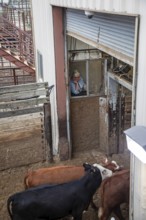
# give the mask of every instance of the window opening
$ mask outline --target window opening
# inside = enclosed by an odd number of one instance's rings
[[[70,67],[70,88],[71,96],[86,96],[101,95],[104,86],[103,73],[103,64],[104,60],[102,59],[96,59],[92,60],[75,61],[71,61],[69,65]],[[74,95],[73,92],[74,89],[75,91],[75,87],[78,88],[78,87],[75,86],[77,82],[75,77],[73,76],[77,76],[77,78],[79,86],[80,93]]]

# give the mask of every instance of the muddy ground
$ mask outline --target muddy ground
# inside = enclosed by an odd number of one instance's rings
[[[23,185],[24,176],[27,172],[29,170],[33,170],[42,167],[55,166],[60,164],[65,165],[69,164],[72,165],[82,165],[84,161],[85,162],[92,163],[99,163],[105,158],[105,154],[97,151],[98,150],[91,150],[89,151],[79,152],[73,155],[72,159],[71,160],[63,161],[59,161],[58,157],[54,158],[54,162],[50,164],[50,163],[47,162],[43,163],[37,163],[32,165],[24,166],[18,168],[8,169],[0,172],[0,220],[9,220],[8,214],[7,213],[6,202],[8,197],[12,194],[19,191],[24,190],[24,183]],[[127,152],[123,154],[113,155],[108,159],[115,160],[121,165],[124,165],[125,168],[129,168],[129,153]],[[90,206],[88,210],[83,215],[83,220],[97,220],[98,218],[97,216],[97,212],[92,209]],[[122,208],[125,219],[128,220],[128,211],[127,206],[122,205]],[[98,193],[99,192],[97,192],[94,197],[94,201],[97,206],[98,204],[100,199]]]

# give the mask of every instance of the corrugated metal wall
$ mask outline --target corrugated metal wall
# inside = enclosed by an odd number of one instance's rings
[[[35,49],[36,53],[35,54],[37,55],[37,50],[38,51],[39,51],[43,58],[43,73],[44,81],[48,82],[49,86],[54,85],[56,84],[55,69],[55,63],[54,46],[53,25],[52,7],[50,6],[49,1],[50,0],[43,0],[43,4],[41,0],[37,0],[37,4],[36,5],[36,0],[32,1],[32,9],[33,21],[33,25],[35,44]],[[58,122],[57,113],[56,108],[57,110],[56,95],[56,89],[53,88],[50,95],[51,107],[51,116],[52,124],[56,126],[52,126],[52,132],[53,148],[54,152],[58,152]],[[38,68],[37,71],[37,82],[39,82],[39,77]],[[36,57],[36,66],[38,66],[37,63],[37,56]]]
[[[133,65],[134,51],[135,29],[135,17],[129,16],[116,15],[101,13],[94,13],[94,15],[92,19],[88,19],[88,18],[82,10],[67,9],[66,12],[66,19],[67,31],[70,36],[72,33],[77,35],[77,39],[79,36],[89,40],[95,43],[95,46],[103,51],[115,56],[116,56],[116,53],[119,59],[119,54],[121,54],[121,60],[130,64]]]
[[[139,7],[139,0],[109,0],[111,1],[103,0],[66,0],[49,0],[51,5],[55,5],[61,7],[67,7],[81,9],[85,9],[97,11],[111,12],[116,13],[114,12],[123,13],[138,13]]]

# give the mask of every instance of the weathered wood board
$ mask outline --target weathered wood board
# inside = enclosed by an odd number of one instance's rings
[[[51,134],[47,131],[51,132],[51,129],[49,129],[51,117],[50,114],[50,109],[48,87],[48,83],[33,83],[29,84],[14,86],[6,86],[0,88],[0,153],[0,170],[4,170],[10,168],[18,167],[26,165],[44,161],[48,159],[49,155],[50,148],[49,144],[51,144],[50,140]]]

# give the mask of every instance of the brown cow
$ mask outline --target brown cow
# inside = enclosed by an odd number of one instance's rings
[[[25,176],[24,181],[25,188],[28,188],[44,184],[59,184],[76,180],[82,177],[85,173],[83,166],[72,166],[65,165],[61,166],[57,166],[53,167],[41,168],[33,171],[27,172],[29,173]]]
[[[130,172],[127,168],[127,170],[120,171],[114,174],[110,177],[103,181],[100,187],[101,206],[99,209],[98,214],[99,220],[107,220],[110,216],[113,211],[120,220],[124,220],[124,219],[121,212],[120,205],[123,203],[129,203],[129,196],[130,178]]]
[[[26,189],[32,187],[44,184],[59,184],[71,181],[76,180],[82,177],[85,173],[83,166],[79,166],[69,165],[71,166],[65,165],[61,165],[63,166],[57,166],[53,167],[41,168],[27,173],[24,179],[24,184]],[[103,165],[106,168],[112,170],[112,172],[114,172],[122,168],[116,164],[118,163],[114,162],[116,161],[109,162],[106,160]]]

